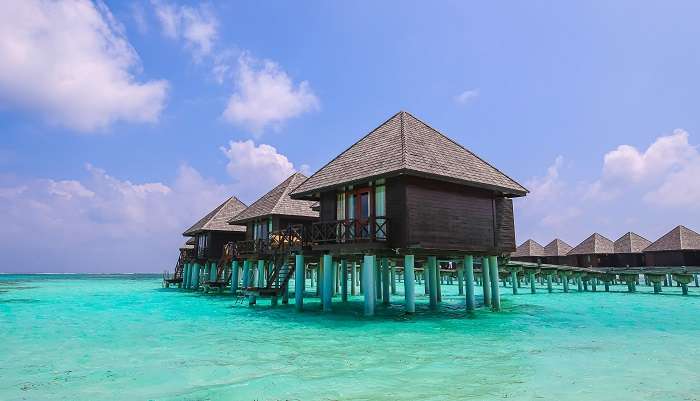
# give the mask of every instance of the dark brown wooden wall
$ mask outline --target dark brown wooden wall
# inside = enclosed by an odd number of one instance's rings
[[[516,243],[514,221],[513,203],[511,199],[500,197],[495,199],[496,225],[496,236],[497,246],[500,252],[507,253],[514,252],[516,248]]]
[[[648,266],[667,266],[671,267],[680,266],[700,266],[700,251],[664,251],[662,252],[644,252],[647,267]]]
[[[321,209],[320,212],[320,221],[331,221],[336,220],[336,191],[328,191],[321,194],[320,205]]]
[[[612,255],[613,265],[615,267],[638,267],[645,266],[645,258],[643,254],[639,253],[620,253]]]
[[[405,177],[407,232],[407,246],[417,245],[423,248],[483,252],[495,252],[494,214],[493,194],[489,191],[452,184],[416,177]]]
[[[207,258],[210,260],[217,260],[222,257],[223,252],[223,248],[226,243],[232,241],[239,241],[245,239],[246,233],[242,232],[222,232],[216,231],[210,233],[208,247],[208,253]]]
[[[408,230],[406,215],[406,186],[404,175],[386,180],[386,216],[388,220],[388,237],[390,246],[394,248],[402,248],[406,247],[407,241]]]

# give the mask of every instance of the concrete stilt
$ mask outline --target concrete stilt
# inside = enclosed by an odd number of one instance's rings
[[[295,257],[295,308],[298,312],[303,310],[303,299],[305,287],[305,275],[304,256],[301,254],[297,254]]]
[[[464,295],[463,277],[464,273],[464,269],[462,268],[458,268],[457,271],[458,292],[458,295]]]
[[[239,263],[237,260],[233,260],[231,264],[231,290],[232,294],[236,294],[238,290],[239,280]]]
[[[217,263],[215,262],[211,262],[211,266],[210,270],[209,281],[213,281],[212,282],[217,280],[217,268],[218,270]]]
[[[485,255],[482,259],[482,275],[481,279],[483,292],[484,304],[485,307],[492,307],[491,300],[491,279],[490,274],[489,259]],[[498,281],[498,277],[493,278],[497,284]]]
[[[566,293],[570,292],[569,291],[569,280],[567,276],[565,275],[563,276],[562,277],[563,291]]]
[[[333,277],[332,278],[333,285],[332,286],[332,296],[334,296],[338,293],[340,292],[339,274],[339,265],[337,260],[334,260],[332,266],[333,266],[332,273]]]
[[[577,286],[577,290],[578,292],[582,292],[583,290],[583,286],[582,279],[580,274],[577,274],[575,279],[576,279]]]
[[[341,260],[340,264],[341,288],[341,298],[342,302],[348,302],[348,266],[346,260]]]
[[[436,281],[436,291],[437,301],[438,303],[442,302],[441,292],[442,282],[443,277],[441,272],[440,263],[436,263],[435,272],[437,280]]]
[[[388,258],[382,256],[381,261],[381,266],[382,288],[382,299],[384,305],[390,305],[390,292],[391,288],[390,277],[389,265]]]
[[[698,276],[698,274],[694,274],[694,279],[695,287],[700,287],[700,282]]]
[[[258,260],[257,265],[257,287],[264,287],[265,285],[265,261],[263,260]]]
[[[429,296],[429,303],[431,308],[436,308],[438,303],[437,294],[438,279],[436,269],[437,271],[437,262],[435,256],[427,256],[427,267],[430,285]]]
[[[200,267],[199,263],[195,263],[194,269],[193,270],[192,283],[190,288],[197,290],[199,289],[199,285]]]
[[[499,289],[497,279],[499,277],[499,271],[498,258],[495,256],[489,256],[489,263],[490,277],[496,278],[496,280],[491,279],[491,302],[492,310],[497,311],[501,311],[501,306]]]
[[[552,293],[552,275],[553,274],[549,273],[547,275],[547,285],[548,293]]]
[[[404,258],[404,273],[403,271],[404,279],[405,309],[406,313],[415,313],[415,285],[414,278],[415,280],[414,269],[414,255],[406,255]]]
[[[473,255],[466,255],[464,258],[464,272],[465,276],[466,296],[466,308],[467,312],[473,312],[475,308],[474,276],[473,265]]]
[[[514,270],[512,271],[511,272],[511,280],[513,284],[512,287],[512,291],[513,295],[517,295],[518,293],[518,285],[514,284],[518,281],[517,273],[518,272]]]
[[[250,266],[251,262],[248,260],[244,260],[243,265],[243,276],[242,289],[246,290],[245,289],[250,286],[251,279],[250,274]]]
[[[382,265],[382,261],[381,257],[378,261],[378,265],[375,265],[375,294],[377,302],[382,300],[382,282],[383,284],[382,276],[382,272],[383,270]]]
[[[183,279],[182,277],[183,283],[182,288],[186,289],[188,288],[190,271],[190,262],[186,263],[185,264],[183,268]]]
[[[353,260],[350,264],[350,282],[351,280],[350,294],[353,296],[357,295],[356,278],[356,270],[355,261]]]
[[[423,278],[425,295],[429,295],[430,293],[430,283],[429,285],[430,277],[429,270],[427,261],[423,263],[423,273],[422,271]]]
[[[375,277],[376,256],[372,255],[364,255],[363,264],[361,274],[364,292],[364,316],[373,316],[375,312],[375,304],[376,300],[374,280],[376,276]]]
[[[396,295],[397,293],[396,286],[397,276],[396,271],[396,267],[393,262],[392,264],[391,262],[390,269],[391,295]]]
[[[333,260],[331,255],[325,254],[323,257],[323,280],[322,303],[322,308],[324,312],[330,312],[332,309],[332,291],[334,283],[333,280]]]
[[[534,294],[536,293],[536,285],[535,274],[533,271],[529,271],[531,272],[528,272],[529,281],[530,285],[531,293]]]

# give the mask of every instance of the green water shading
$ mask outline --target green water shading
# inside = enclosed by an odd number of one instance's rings
[[[664,287],[664,295],[651,295],[651,287],[639,286],[640,294],[626,294],[623,286],[616,286],[613,293],[548,293],[529,294],[529,288],[522,288],[518,296],[511,295],[509,288],[502,288],[504,312],[494,313],[481,309],[471,318],[464,313],[464,300],[456,294],[456,286],[443,285],[443,304],[438,312],[430,312],[420,286],[416,316],[404,316],[401,296],[395,296],[391,308],[378,306],[375,318],[363,318],[361,297],[352,297],[347,306],[334,299],[334,313],[321,313],[318,299],[306,299],[306,313],[295,313],[291,304],[272,309],[264,299],[253,309],[229,296],[216,296],[161,289],[159,277],[147,275],[111,276],[69,275],[0,275],[0,400],[452,400],[541,399],[564,400],[697,400],[699,350],[694,344],[699,332],[700,289],[691,286],[691,296],[681,297],[679,287]]]

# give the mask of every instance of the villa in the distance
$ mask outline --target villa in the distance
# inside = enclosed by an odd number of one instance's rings
[[[645,260],[643,252],[652,242],[634,232],[628,232],[614,242],[613,266],[622,267],[632,267],[645,266]]]
[[[217,273],[217,262],[224,256],[225,244],[245,239],[246,227],[229,225],[227,221],[245,209],[246,205],[234,196],[232,196],[198,221],[183,233],[184,236],[195,238],[194,249],[194,259],[189,263],[185,265],[185,276],[189,275],[185,288],[198,288],[201,280],[205,281],[215,281]]]
[[[700,266],[700,234],[681,225],[679,225],[650,245],[644,249],[644,253],[647,266]]]
[[[532,239],[529,239],[515,249],[517,250],[511,254],[511,260],[515,260],[520,261],[536,263],[542,263],[543,259],[545,255],[545,251],[544,247]]]
[[[481,256],[484,261],[483,277],[486,299],[496,310],[501,306],[498,291],[498,257],[516,251],[512,199],[527,194],[525,188],[470,151],[410,114],[404,111],[397,113],[332,160],[300,185],[290,194],[293,199],[320,201],[320,221],[312,225],[312,250],[324,253],[322,266],[331,266],[334,259],[342,261],[349,259],[361,260],[364,266],[362,273],[366,314],[374,314],[377,265],[381,273],[382,300],[389,302],[389,259],[403,258],[407,311],[413,312],[414,263],[423,262],[430,285],[430,305],[437,305],[437,259],[458,261],[464,265],[466,275],[473,274],[473,256]],[[332,269],[324,269],[322,307],[331,310]],[[473,307],[473,300],[467,302],[467,308]],[[474,284],[467,278],[467,286]]]
[[[568,252],[567,256],[572,257],[571,261],[575,263],[574,266],[585,267],[613,266],[614,242],[598,233],[594,233]]]
[[[556,238],[544,247],[544,258],[543,262],[548,264],[559,265],[575,265],[572,263],[572,259],[575,260],[575,257],[566,256],[572,248],[569,244],[558,238]]]

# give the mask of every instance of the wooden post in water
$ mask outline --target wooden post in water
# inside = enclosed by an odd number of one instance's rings
[[[513,285],[512,286],[512,291],[513,295],[517,295],[518,293],[518,285],[516,284],[518,280],[517,269],[513,269],[512,271],[511,269],[511,281]]]
[[[552,293],[552,274],[551,272],[547,272],[547,285],[548,293]]]
[[[463,277],[464,269],[463,267],[458,267],[457,270],[458,293],[458,295],[464,295]]]
[[[373,316],[375,311],[375,300],[376,298],[374,284],[375,274],[376,256],[372,255],[365,255],[364,258],[361,274],[364,292],[364,316]]]
[[[487,256],[483,256],[482,259],[482,281],[484,304],[485,307],[491,307],[491,290],[489,260]],[[498,275],[492,279],[496,282],[497,287],[498,279]]]
[[[536,287],[535,272],[531,270],[528,273],[529,280],[531,289],[531,293],[534,294],[536,293]]]
[[[404,283],[405,305],[405,309],[406,313],[415,313],[415,291],[414,264],[415,260],[414,255],[405,255],[404,260]]]

